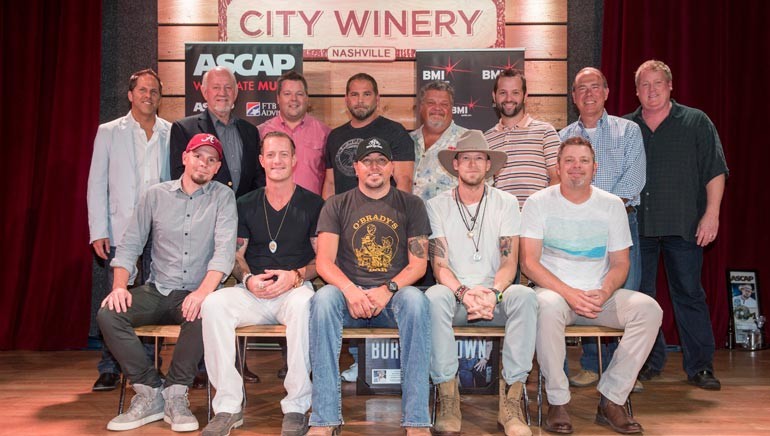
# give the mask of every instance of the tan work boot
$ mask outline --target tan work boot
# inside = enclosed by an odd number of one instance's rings
[[[451,380],[437,385],[438,393],[438,398],[436,404],[437,409],[435,422],[433,428],[433,434],[441,436],[455,436],[460,435],[462,418],[460,408],[460,397],[457,378]]]
[[[526,423],[526,419],[522,409],[522,397],[524,385],[521,381],[508,386],[501,376],[500,381],[498,424],[503,429],[506,436],[531,436],[532,432]]]
[[[406,436],[430,436],[431,434],[430,428],[424,427],[406,427],[405,430],[406,432]]]
[[[327,427],[310,427],[305,436],[336,436],[340,434],[340,426],[329,426]]]

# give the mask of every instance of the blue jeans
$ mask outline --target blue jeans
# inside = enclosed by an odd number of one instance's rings
[[[711,322],[704,289],[701,284],[701,276],[703,249],[694,242],[689,242],[678,236],[666,236],[662,237],[641,237],[642,271],[641,291],[655,299],[658,261],[662,252],[674,314],[683,352],[683,368],[689,377],[703,370],[713,371],[713,358],[715,347]],[[660,332],[646,363],[653,370],[661,372],[665,364],[665,342],[662,332]]]
[[[638,228],[637,211],[633,211],[628,214],[628,222],[633,244],[629,251],[630,262],[630,266],[626,282],[621,288],[640,291],[642,276],[642,264],[640,242]],[[598,372],[598,356],[596,342],[595,338],[582,338],[583,352],[581,359],[581,368],[595,372]],[[613,356],[618,344],[617,340],[611,338],[608,343],[602,343],[602,360],[603,366],[602,370],[606,370]]]
[[[343,327],[365,328],[372,327],[399,328],[402,377],[402,412],[401,425],[407,427],[430,427],[431,423],[428,409],[429,387],[429,367],[431,340],[431,328],[429,302],[423,292],[412,286],[403,287],[395,294],[379,315],[370,319],[353,319],[349,313],[346,300],[339,288],[327,284],[315,294],[311,301],[309,333],[310,337],[310,352],[313,382],[311,426],[335,426],[343,423],[339,363]]]

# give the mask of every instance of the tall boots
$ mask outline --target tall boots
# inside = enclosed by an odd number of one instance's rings
[[[524,385],[522,382],[517,382],[511,385],[507,385],[504,379],[500,376],[499,408],[498,419],[498,426],[504,430],[505,436],[531,436],[532,432],[526,423],[526,419],[522,409],[522,396]]]
[[[433,431],[434,435],[447,436],[460,436],[461,424],[462,419],[460,409],[460,398],[457,380],[458,379],[454,378],[449,381],[437,385],[438,392],[437,409],[435,423],[433,427]]]

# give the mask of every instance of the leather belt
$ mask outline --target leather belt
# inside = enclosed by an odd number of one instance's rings
[[[625,208],[627,212],[627,214],[631,213],[636,211],[636,207],[634,206],[626,206]]]

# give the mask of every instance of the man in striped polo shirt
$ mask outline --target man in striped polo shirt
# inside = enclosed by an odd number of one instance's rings
[[[526,111],[527,88],[525,75],[517,69],[504,69],[496,78],[492,95],[495,107],[500,117],[499,123],[485,133],[485,137],[491,149],[504,151],[507,155],[507,163],[494,178],[494,187],[515,195],[521,207],[530,195],[550,185],[559,183],[559,177],[556,171],[556,158],[560,141],[558,135],[551,124],[533,119]]]

